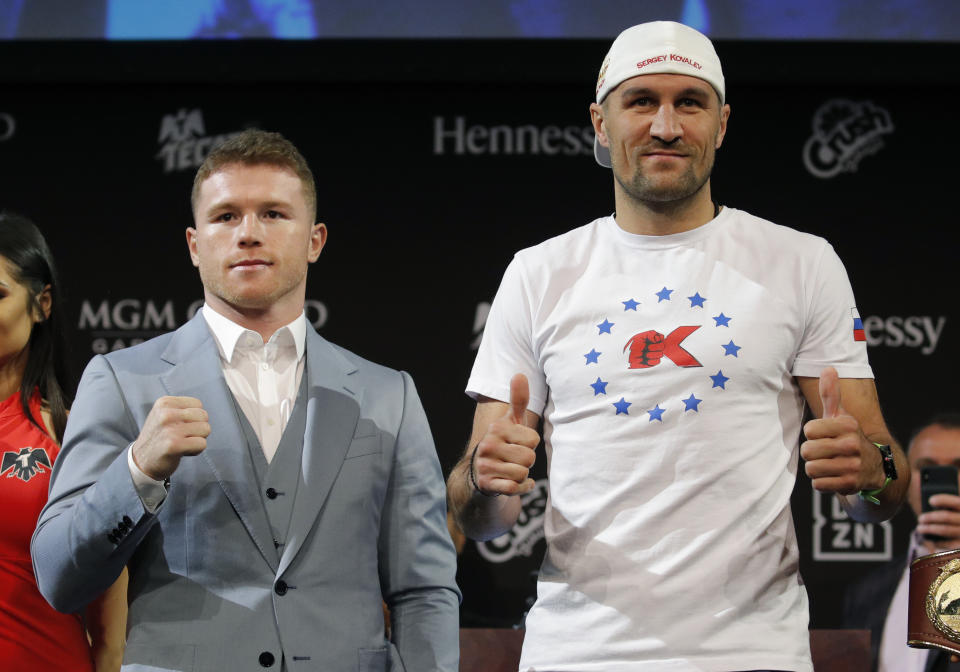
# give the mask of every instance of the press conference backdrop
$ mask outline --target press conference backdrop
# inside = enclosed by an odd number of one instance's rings
[[[183,324],[200,305],[202,290],[186,251],[184,229],[192,222],[188,199],[194,172],[214,143],[248,126],[279,130],[299,146],[314,169],[319,183],[319,217],[329,226],[329,243],[310,273],[306,315],[324,336],[370,359],[412,372],[425,404],[445,472],[456,462],[468,435],[474,405],[462,393],[500,276],[515,251],[612,212],[611,174],[594,163],[587,108],[606,41],[496,42],[381,42],[280,45],[263,41],[243,44],[6,44],[0,54],[0,205],[34,218],[47,234],[64,277],[76,370],[93,355],[132,345]],[[719,43],[728,74],[732,117],[713,176],[717,201],[829,239],[848,266],[886,418],[901,439],[932,413],[960,407],[953,387],[958,339],[956,304],[956,187],[958,78],[950,69],[957,47],[934,45]],[[812,491],[801,470],[793,504],[815,628],[836,627],[843,583],[903,550],[913,521],[906,513],[883,525],[853,524],[830,500]],[[522,519],[511,533],[488,543],[467,542],[460,561],[464,625],[517,625],[531,602],[540,555],[546,484],[541,454],[538,489],[526,497]]]

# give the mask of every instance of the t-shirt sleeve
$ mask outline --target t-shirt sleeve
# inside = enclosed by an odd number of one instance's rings
[[[873,378],[873,372],[868,362],[866,342],[862,335],[862,327],[848,276],[841,260],[831,246],[824,242],[823,249],[814,268],[813,276],[807,286],[807,302],[806,317],[802,338],[792,369],[793,376],[818,377],[826,366],[834,366],[841,378]]]
[[[542,416],[546,404],[547,385],[533,346],[534,303],[522,260],[516,255],[505,272],[489,313],[481,342],[465,392],[474,399],[483,396],[505,402],[509,401],[510,380],[517,373],[524,373],[529,381],[530,395],[528,410]]]

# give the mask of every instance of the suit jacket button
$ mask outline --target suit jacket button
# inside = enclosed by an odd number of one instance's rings
[[[286,594],[288,589],[288,585],[282,580],[278,580],[275,585],[275,591],[278,595],[282,596]]]
[[[261,666],[266,667],[270,667],[275,663],[275,659],[272,653],[265,651],[260,654],[258,659]]]
[[[278,495],[278,493],[274,488],[270,487],[266,489],[266,495],[270,500],[275,499]]]

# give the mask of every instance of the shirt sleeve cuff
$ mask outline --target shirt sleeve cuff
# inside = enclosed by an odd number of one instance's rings
[[[136,464],[132,455],[132,443],[127,450],[127,463],[135,489],[141,500],[146,511],[151,514],[155,513],[167,496],[167,486],[164,480],[156,480],[145,474]]]

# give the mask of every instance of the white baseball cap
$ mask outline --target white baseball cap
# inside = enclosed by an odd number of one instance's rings
[[[678,74],[691,76],[706,80],[717,92],[722,105],[725,101],[725,84],[720,62],[712,43],[707,37],[698,31],[683,24],[669,21],[659,21],[640,24],[624,30],[614,41],[601,67],[596,88],[596,103],[602,103],[606,96],[622,82],[635,76],[649,74]],[[597,162],[606,167],[611,167],[609,151],[596,137],[594,151]]]

